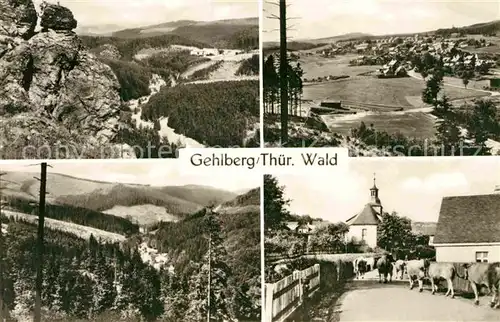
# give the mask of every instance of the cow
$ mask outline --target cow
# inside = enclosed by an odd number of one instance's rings
[[[369,257],[365,259],[367,260],[366,261],[367,271],[371,271],[371,270],[375,269],[375,258],[373,257]]]
[[[463,264],[464,270],[465,268],[465,273],[463,277],[457,274],[459,277],[469,281],[474,293],[475,297],[475,304],[478,305],[479,303],[478,291],[478,287],[485,285],[493,295],[490,304],[492,308],[498,308],[500,304],[499,301],[500,275],[500,262],[494,263],[483,263]]]
[[[394,264],[395,272],[395,276],[399,276],[402,281],[404,274],[406,267],[406,262],[402,260],[397,260]]]
[[[429,266],[427,273],[431,283],[432,293],[433,295],[437,291],[438,287],[435,283],[437,283],[443,279],[447,281],[448,288],[445,296],[451,295],[451,298],[455,298],[454,297],[453,281],[456,275],[456,271],[455,266],[451,263],[444,263],[432,262]]]
[[[353,261],[354,267],[355,274],[357,279],[364,278],[364,274],[366,273],[366,265],[367,263],[365,258],[361,257],[357,258]]]
[[[406,266],[406,270],[409,280],[410,285],[410,289],[413,289],[415,280],[418,280],[419,288],[419,292],[423,292],[423,279],[427,276],[426,272],[430,264],[429,260],[420,259],[422,260],[411,260],[407,262]]]
[[[387,275],[389,275],[389,282],[393,282],[392,281],[393,264],[394,260],[391,253],[386,255],[384,255],[378,260],[377,261],[377,267],[379,275],[379,283],[383,282],[382,281],[381,278],[383,274],[384,277],[384,283],[387,283]]]

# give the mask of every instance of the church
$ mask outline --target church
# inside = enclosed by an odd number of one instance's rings
[[[349,227],[349,231],[346,235],[346,241],[352,241],[356,243],[360,243],[364,242],[368,247],[375,248],[377,245],[377,228],[380,222],[382,221],[383,207],[379,197],[379,190],[376,185],[376,180],[374,176],[373,182],[373,186],[370,190],[370,200],[359,213],[347,220],[346,223]]]

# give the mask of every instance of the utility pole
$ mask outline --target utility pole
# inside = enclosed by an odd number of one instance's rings
[[[209,232],[209,238],[208,257],[208,295],[207,300],[208,304],[207,313],[207,322],[210,322],[210,310],[211,300],[210,302],[211,294],[211,232]]]
[[[280,96],[281,118],[281,146],[286,147],[288,143],[288,77],[288,73],[287,66],[288,68],[287,45],[287,28],[286,5],[286,0],[279,0],[279,7],[280,13],[279,17],[280,25],[280,66],[279,70],[280,78]]]
[[[38,224],[38,228],[36,254],[36,290],[35,303],[34,322],[41,322],[41,296],[43,276],[43,250],[44,228],[45,206],[46,189],[47,169],[47,163],[43,162],[45,163],[41,163],[41,170],[40,187]]]
[[[3,260],[4,262],[4,244],[1,220],[0,221],[0,322],[4,322],[4,271],[3,269],[4,265]],[[0,186],[0,219],[2,213],[3,199],[2,190],[6,188]],[[0,184],[2,181],[2,177],[7,173],[0,173]]]

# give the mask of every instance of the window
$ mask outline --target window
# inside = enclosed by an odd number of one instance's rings
[[[367,232],[367,229],[362,229],[362,240],[365,240]]]
[[[476,262],[488,262],[488,252],[476,252]]]

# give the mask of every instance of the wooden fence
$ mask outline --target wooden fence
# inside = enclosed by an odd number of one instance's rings
[[[299,308],[303,302],[304,298],[310,297],[320,288],[320,265],[316,264],[301,271],[295,271],[290,275],[275,283],[265,283],[264,315],[264,322],[282,322]]]

